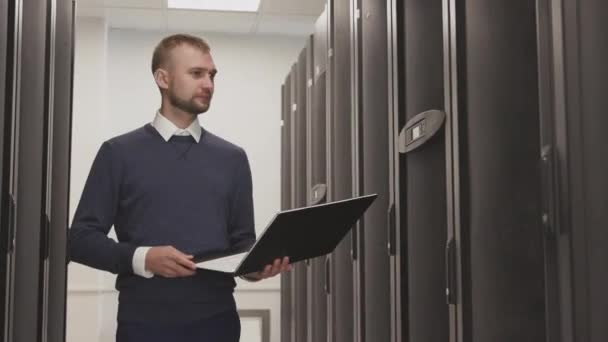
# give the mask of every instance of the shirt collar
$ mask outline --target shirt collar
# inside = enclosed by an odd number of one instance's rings
[[[202,130],[200,125],[198,119],[196,119],[192,122],[190,126],[185,129],[182,129],[178,127],[172,122],[160,113],[158,110],[152,124],[152,125],[159,133],[166,142],[174,135],[190,135],[194,138],[197,143],[200,141]]]

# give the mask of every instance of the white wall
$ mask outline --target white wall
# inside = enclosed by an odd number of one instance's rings
[[[106,95],[107,25],[102,19],[77,20],[76,44],[77,50],[75,56],[74,73],[73,128],[70,198],[70,219],[73,213],[79,198],[95,154],[104,139],[103,132],[105,131]],[[93,340],[100,335],[100,309],[103,299],[100,283],[102,279],[102,273],[70,262],[68,273],[67,338],[69,342]]]
[[[214,59],[219,70],[214,98],[210,110],[199,118],[205,128],[244,148],[248,153],[252,169],[256,224],[256,230],[260,232],[274,213],[280,209],[280,121],[281,109],[280,86],[305,42],[305,38],[270,37],[210,34],[199,34],[209,41]],[[160,99],[150,71],[150,61],[153,48],[167,33],[107,29],[102,19],[78,18],[77,23],[75,72],[74,111],[71,193],[71,216],[76,207],[93,158],[102,142],[113,136],[129,131],[151,121],[160,104]],[[68,290],[68,342],[85,341],[114,341],[116,301],[113,275],[70,264]],[[239,281],[235,295],[240,309],[271,309],[271,341],[278,342],[280,337],[280,279],[276,277],[256,284]],[[245,334],[240,341],[248,341]]]

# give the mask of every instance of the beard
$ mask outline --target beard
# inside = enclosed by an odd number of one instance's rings
[[[196,102],[194,97],[188,100],[180,98],[173,92],[169,90],[168,96],[170,104],[175,107],[185,112],[189,113],[193,115],[197,115],[205,112],[209,109],[210,103],[200,104]]]

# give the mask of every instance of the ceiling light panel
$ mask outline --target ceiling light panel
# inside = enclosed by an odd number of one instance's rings
[[[167,0],[167,5],[169,9],[182,9],[197,10],[220,11],[256,12],[259,10],[260,0]]]

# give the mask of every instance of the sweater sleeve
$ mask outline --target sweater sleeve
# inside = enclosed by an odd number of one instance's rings
[[[250,247],[254,244],[256,237],[255,233],[253,204],[252,191],[252,177],[249,162],[245,152],[241,150],[234,182],[235,186],[232,192],[229,230],[231,249],[239,251]]]
[[[110,142],[104,142],[98,152],[90,171],[69,231],[68,244],[70,260],[98,269],[108,271],[115,274],[132,273],[132,260],[136,247],[127,243],[119,243],[106,236],[114,223],[119,202],[120,185],[123,169],[115,149]]]

